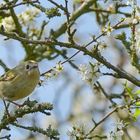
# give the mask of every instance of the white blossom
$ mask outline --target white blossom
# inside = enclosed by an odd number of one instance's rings
[[[52,77],[54,75],[50,72],[48,72],[45,74],[45,78],[48,79]]]
[[[55,67],[54,68],[49,71],[51,72],[47,72],[45,75],[46,80],[47,79],[57,76],[62,72],[64,68],[62,64],[61,63],[57,63]]]
[[[57,63],[55,69],[55,71],[59,73],[63,71],[63,65],[61,63]]]
[[[115,6],[114,4],[110,4],[108,8],[107,7],[107,11],[112,11],[110,12],[115,13],[115,9],[116,11]]]
[[[6,16],[3,20],[2,18],[2,22],[0,23],[0,27],[3,26],[5,31],[9,32],[14,30],[15,28],[15,24],[11,16],[7,17]]]
[[[137,24],[138,23],[138,19],[136,18],[135,17],[132,21],[133,24]]]
[[[91,65],[82,64],[79,66],[79,70],[82,77],[82,80],[88,83],[88,84],[92,84],[96,82],[101,75],[101,74],[98,69],[97,65],[89,66]]]
[[[116,132],[116,136],[118,137],[122,137],[124,135],[124,131],[122,130],[120,130]]]
[[[100,52],[106,49],[104,48],[107,48],[107,45],[103,42],[98,44],[98,49]]]
[[[116,128],[120,129],[120,130],[124,128],[125,126],[124,122],[119,120],[118,120],[116,124]]]
[[[80,72],[85,72],[88,68],[89,67],[85,64],[80,64],[79,67]]]
[[[110,36],[112,31],[114,30],[112,26],[109,24],[103,28],[102,31],[103,32],[107,34],[109,36]]]
[[[116,125],[115,123],[115,127],[114,131],[111,131],[108,135],[108,140],[122,140],[122,137],[124,134],[123,128],[125,127],[125,123],[122,121],[117,121]]]
[[[17,14],[18,19],[21,24],[26,25],[27,25],[34,20],[34,19],[40,12],[40,10],[36,8],[31,8],[26,10],[20,14]],[[15,24],[13,19],[10,15],[9,17],[6,17],[1,20],[0,27],[2,27],[3,26],[5,31],[10,32],[14,30],[15,30],[16,26],[15,28]]]
[[[35,8],[29,8],[23,12],[22,13],[18,15],[20,22],[24,25],[26,25],[33,21],[36,16],[39,15],[40,11],[39,9]]]

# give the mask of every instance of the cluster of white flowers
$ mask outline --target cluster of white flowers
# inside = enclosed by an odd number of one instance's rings
[[[59,75],[63,70],[64,69],[62,64],[61,63],[57,63],[55,67],[49,72],[48,71],[45,75],[45,78],[48,79]]]
[[[38,38],[39,33],[40,35],[40,30],[33,25],[28,29],[28,37],[34,40],[37,40]]]
[[[15,24],[11,16],[7,17],[6,16],[3,20],[2,18],[2,22],[0,23],[0,27],[3,26],[4,30],[8,32],[15,30]]]
[[[114,30],[112,26],[111,27],[110,22],[108,25],[103,28],[102,27],[102,32],[108,35],[109,37],[111,33],[113,30]]]
[[[83,139],[88,131],[88,127],[84,124],[86,123],[82,123],[80,120],[78,123],[75,123],[71,131],[67,131],[69,132],[67,133],[70,137],[70,139],[80,138]]]
[[[109,11],[113,13],[117,12],[116,11],[115,6],[114,4],[110,4],[107,9],[107,11]]]
[[[98,45],[98,49],[100,52],[106,49],[107,47],[106,43],[104,42],[99,42]]]
[[[19,21],[22,23],[20,24],[27,25],[34,20],[34,19],[40,12],[40,10],[36,8],[32,8],[28,9],[20,14],[18,15]]]
[[[90,85],[95,83],[101,75],[101,73],[99,71],[98,65],[96,64],[92,65],[94,64],[86,65],[88,64],[81,64],[79,67],[80,74],[82,75],[82,80],[83,80],[89,84],[90,84]]]
[[[122,136],[124,135],[123,129],[125,128],[125,125],[123,121],[119,121],[115,124],[115,128],[114,131],[111,131],[108,136],[108,140],[122,140]]]
[[[132,18],[132,23],[135,24],[137,24],[140,20],[140,7],[138,6],[136,6],[135,9],[135,18],[133,18],[133,17],[132,15],[133,20]]]
[[[20,14],[17,15],[19,22],[23,25],[28,25],[33,21],[35,17],[37,17],[38,14],[39,16],[40,10],[36,8],[31,8],[26,10]],[[13,19],[10,15],[9,17],[6,17],[1,20],[0,27],[3,26],[5,31],[9,32],[15,30],[15,24]]]
[[[128,6],[129,4],[132,8],[132,12],[134,11],[135,11],[135,15],[132,13],[131,16],[132,17],[129,17],[125,18],[124,23],[125,24],[138,24],[136,23],[140,22],[140,6],[135,3],[135,0],[129,0],[127,3]]]

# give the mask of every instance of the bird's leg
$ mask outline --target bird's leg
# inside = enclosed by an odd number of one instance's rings
[[[7,106],[4,98],[2,99],[5,107],[6,112],[9,118],[10,116],[11,118],[9,111],[8,112],[9,103]]]
[[[21,105],[13,101],[7,99],[5,100],[19,107],[23,107],[25,105]]]

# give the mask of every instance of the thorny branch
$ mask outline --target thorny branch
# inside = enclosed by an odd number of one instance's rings
[[[91,57],[96,59],[96,60],[104,65],[108,68],[111,69],[118,74],[118,78],[122,78],[126,79],[134,84],[138,86],[140,86],[140,81],[130,74],[123,70],[118,68],[119,67],[116,67],[110,63],[102,56],[101,55],[100,53],[95,50],[96,51],[92,52],[86,49],[86,47],[88,47],[90,45],[105,34],[105,32],[100,35],[88,43],[87,45],[83,46],[82,46],[75,44],[68,43],[56,41],[57,40],[52,41],[54,40],[30,40],[26,38],[20,36],[16,33],[11,32],[10,34],[10,32],[8,33],[2,30],[0,30],[0,34],[1,34],[10,38],[11,38],[21,41],[25,43],[36,44],[49,45],[53,46],[51,45],[57,45],[61,47],[72,48],[77,49],[75,50],[79,50],[76,53],[66,60],[67,61],[62,62],[62,64],[65,62],[70,61],[71,57],[72,58],[80,52],[82,52],[87,55]],[[116,24],[113,28],[118,27],[118,26],[123,20],[120,21],[120,22]],[[42,77],[45,73],[49,72],[48,71],[44,73],[43,72]]]
[[[5,113],[1,121],[0,126],[0,131],[4,130],[2,129],[10,130],[9,125],[13,125],[17,127],[23,128],[31,131],[40,133],[49,137],[53,139],[58,139],[58,137],[59,133],[55,130],[51,129],[51,125],[48,129],[44,130],[42,128],[36,127],[31,127],[27,126],[27,127],[21,125],[15,122],[20,118],[21,118],[26,115],[32,113],[40,112],[45,114],[46,115],[50,115],[50,113],[48,111],[52,110],[53,108],[52,104],[48,103],[45,103],[39,104],[35,101],[32,101],[28,100],[26,101],[25,101],[21,107],[16,109],[13,113],[7,113],[10,115],[8,115]]]

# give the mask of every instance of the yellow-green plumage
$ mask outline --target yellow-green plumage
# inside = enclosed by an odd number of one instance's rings
[[[39,79],[40,75],[38,67],[37,62],[30,60],[25,62],[24,62],[12,69],[5,73],[0,79],[0,95],[3,99],[3,97],[9,100],[13,101],[24,98],[25,97],[32,93],[32,92],[36,86],[39,82]]]

